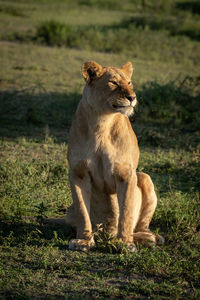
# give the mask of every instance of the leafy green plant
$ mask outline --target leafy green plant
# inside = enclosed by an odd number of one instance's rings
[[[49,20],[51,21],[48,21],[39,26],[37,30],[37,38],[42,41],[49,45],[53,46],[55,45],[59,46],[63,45],[70,46],[71,40],[74,33],[73,31],[73,27],[64,24],[53,20]]]
[[[100,224],[96,229],[94,233],[94,237],[96,245],[96,247],[94,247],[100,251],[102,251],[108,253],[113,253],[113,254],[117,253],[121,253],[125,254],[129,253],[129,251],[127,247],[124,243],[120,241],[115,237],[114,237],[105,231]]]
[[[46,217],[46,213],[48,209],[44,204],[42,201],[41,203],[40,203],[37,205],[35,205],[37,216],[36,214],[36,219],[39,224],[41,225],[44,221],[44,220],[47,216]]]

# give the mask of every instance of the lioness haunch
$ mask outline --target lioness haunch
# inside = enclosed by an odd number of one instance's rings
[[[84,63],[82,67],[82,73],[86,83],[82,98],[77,109],[70,131],[68,151],[68,157],[70,169],[69,176],[73,200],[73,204],[69,210],[66,223],[76,228],[76,239],[70,240],[69,249],[86,251],[95,244],[91,230],[98,224],[102,224],[106,231],[115,236],[126,244],[131,252],[135,251],[135,241],[143,243],[147,241],[163,244],[164,240],[161,236],[152,233],[149,229],[149,225],[154,213],[157,203],[157,199],[151,179],[147,174],[136,172],[139,158],[139,150],[136,136],[132,129],[128,116],[132,115],[137,101],[131,80],[133,69],[132,65],[129,61],[120,69],[112,67],[103,67],[94,61]]]

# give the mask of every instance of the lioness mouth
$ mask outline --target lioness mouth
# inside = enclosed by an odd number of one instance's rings
[[[120,105],[122,106],[118,105],[113,105],[113,108],[116,108],[114,109],[119,108],[124,108],[128,106],[124,106]]]

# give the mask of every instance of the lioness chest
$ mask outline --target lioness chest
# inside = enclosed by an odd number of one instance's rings
[[[70,132],[70,140],[68,150],[68,158],[70,166],[70,173],[74,173],[78,176],[82,177],[84,173],[89,173],[92,185],[95,190],[112,194],[116,192],[116,174],[119,168],[126,176],[131,170],[136,170],[139,158],[139,151],[136,137],[132,129],[129,119],[121,114],[116,114],[113,118],[94,123],[94,125],[89,128],[83,114],[80,108],[77,113],[78,119],[76,117]],[[86,126],[80,126],[80,121],[85,125]]]
[[[109,194],[112,194],[116,192],[116,172],[118,173],[118,168],[126,173],[130,172],[132,170],[136,169],[138,163],[139,149],[138,151],[137,141],[133,132],[128,132],[128,134],[124,134],[118,133],[115,137],[108,129],[108,134],[95,134],[88,142],[88,151],[86,159],[87,165],[93,186],[96,190],[103,191]]]

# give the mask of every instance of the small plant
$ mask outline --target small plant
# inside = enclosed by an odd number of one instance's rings
[[[129,251],[125,243],[124,243],[120,241],[115,237],[114,237],[107,232],[103,229],[102,224],[100,224],[96,229],[96,230],[94,233],[94,237],[96,244],[96,249],[103,252],[115,254],[113,253],[121,253],[125,254],[129,253]]]
[[[54,21],[55,20],[51,20],[44,23],[43,23],[38,27],[36,37],[40,40],[51,46],[55,45],[60,46],[64,45],[69,46],[71,45],[71,40],[73,37],[74,31],[72,26],[66,25],[60,22]]]
[[[36,219],[37,221],[40,225],[43,224],[45,218],[47,217],[45,213],[46,213],[48,209],[47,206],[46,207],[42,201],[39,205],[35,205],[35,207],[37,211]]]

